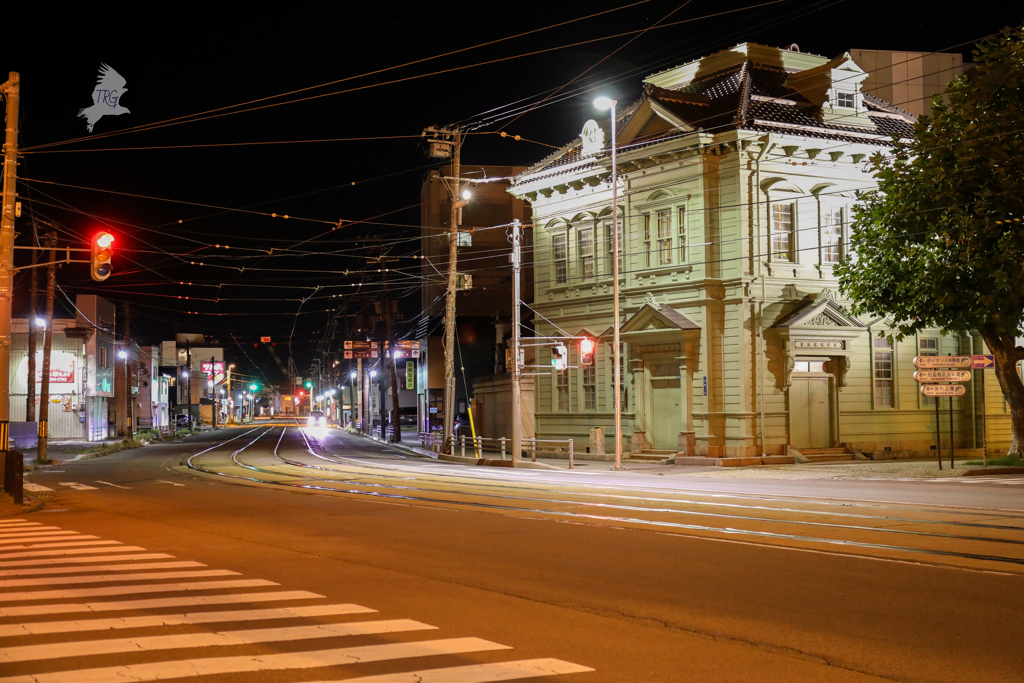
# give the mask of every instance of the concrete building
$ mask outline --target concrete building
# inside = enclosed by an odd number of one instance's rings
[[[169,389],[173,394],[171,398],[172,409],[175,415],[190,414],[196,423],[212,421],[214,400],[218,401],[219,414],[217,419],[219,425],[227,416],[227,398],[226,394],[227,368],[224,358],[224,349],[215,342],[210,342],[201,334],[178,333],[174,341],[163,341],[160,346],[160,371],[169,377]],[[220,390],[225,387],[225,395],[221,397]]]
[[[606,428],[606,453],[613,452],[612,362],[622,366],[625,451],[691,462],[694,456],[720,458],[722,464],[785,460],[808,455],[879,458],[928,454],[935,443],[934,403],[919,394],[910,359],[919,355],[981,352],[980,340],[928,330],[893,346],[878,335],[891,331],[885,317],[853,318],[839,290],[832,266],[846,257],[854,193],[874,186],[864,159],[889,147],[892,135],[910,136],[915,117],[861,89],[868,75],[848,53],[832,58],[752,44],[743,44],[645,78],[642,99],[619,107],[617,139],[623,355],[611,358],[612,319],[610,142],[607,120],[583,122],[582,136],[520,174],[509,192],[531,203],[534,223],[536,328],[542,334],[588,335],[600,341],[593,366],[535,379],[537,437],[574,439],[581,458],[592,426]],[[981,446],[986,413],[989,446],[1008,435],[1008,418],[993,377],[981,378],[953,405],[957,447]],[[578,348],[570,348],[569,366],[577,365]],[[549,350],[541,350],[538,365],[550,362]]]
[[[851,49],[850,54],[854,62],[868,74],[861,85],[862,92],[884,100],[916,116],[930,113],[932,96],[943,92],[947,84],[964,73],[965,69],[961,53],[940,53]]]

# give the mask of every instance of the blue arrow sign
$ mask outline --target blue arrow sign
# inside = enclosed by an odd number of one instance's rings
[[[973,369],[994,369],[995,367],[994,355],[973,355]]]

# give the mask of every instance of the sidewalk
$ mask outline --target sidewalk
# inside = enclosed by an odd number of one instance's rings
[[[697,467],[624,462],[623,469],[634,473],[655,476],[696,477],[714,479],[813,480],[934,479],[986,475],[1024,475],[1024,467],[984,467],[980,465],[965,465],[966,459],[957,461],[951,470],[948,459],[943,462],[941,471],[936,460],[870,461],[849,461],[824,463],[738,467]],[[467,445],[465,458],[461,458],[461,448],[456,449],[457,456],[442,456],[420,445],[419,440],[391,443],[366,435],[362,435],[379,443],[407,451],[414,455],[453,463],[473,466],[483,464],[501,466],[501,452],[483,451],[484,464],[474,457],[471,449]],[[523,464],[527,467],[570,471],[567,458],[553,458],[537,457],[536,464],[524,457]],[[575,458],[573,470],[594,472],[610,470],[612,462]],[[507,452],[504,462],[511,466],[511,454]]]

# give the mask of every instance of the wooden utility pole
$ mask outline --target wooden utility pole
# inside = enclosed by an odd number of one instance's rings
[[[384,299],[383,303],[386,326],[386,343],[389,350],[388,354],[392,396],[392,422],[394,429],[394,442],[401,442],[401,431],[399,389],[395,365],[395,355],[397,351],[394,342],[392,311],[392,300],[390,296],[388,284],[388,263],[400,260],[393,257],[389,258],[381,254],[378,258],[368,260],[380,264],[383,277],[383,289]]]
[[[2,197],[0,209],[0,451],[7,451],[9,444],[10,405],[9,401],[10,373],[11,322],[13,310],[13,280],[14,272],[13,261],[14,225],[17,211],[16,200],[16,180],[18,123],[20,96],[20,74],[10,71],[8,80],[0,86],[0,92],[6,96],[6,119]]]
[[[454,143],[452,151],[451,178],[449,182],[451,198],[451,210],[449,232],[448,286],[446,300],[444,348],[445,346],[445,385],[443,427],[444,452],[454,454],[453,424],[455,417],[455,388],[454,355],[456,327],[457,263],[458,255],[458,230],[460,209],[467,203],[461,199],[459,182],[461,147],[461,130],[456,129],[454,133]]]
[[[131,368],[130,357],[131,339],[130,335],[131,315],[130,303],[125,301],[124,312],[125,316],[124,327],[124,349],[125,357],[124,362],[125,384],[125,419],[124,440],[129,441],[133,439],[133,414],[134,400],[132,396]]]
[[[211,413],[212,415],[212,427],[217,428],[217,414],[219,407],[219,390],[216,381],[217,377],[216,372],[216,363],[215,356],[211,356],[211,368],[212,392],[213,401]]]
[[[38,427],[38,437],[37,460],[41,463],[48,463],[48,431],[49,391],[53,329],[53,306],[55,290],[56,260],[56,244],[57,240],[55,232],[50,232],[47,237],[47,246],[51,248],[49,252],[49,263],[47,267],[46,312],[46,324],[44,336],[44,347],[41,390],[40,395],[40,417]],[[34,375],[29,381],[34,385]]]
[[[26,422],[36,422],[36,393],[35,389],[37,341],[38,328],[36,321],[38,314],[38,275],[36,266],[38,262],[38,250],[31,249],[32,266],[30,270],[30,312],[28,326],[28,373],[26,407]],[[33,220],[33,235],[35,238],[36,228],[35,223]],[[36,243],[33,238],[33,247]]]

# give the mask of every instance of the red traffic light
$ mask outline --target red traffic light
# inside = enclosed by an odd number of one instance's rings
[[[102,281],[108,278],[112,272],[112,250],[111,246],[114,240],[113,235],[107,232],[102,232],[94,236],[92,245],[91,276],[95,281]]]
[[[588,366],[592,364],[594,360],[595,344],[594,340],[588,338],[580,339],[580,359],[581,365]]]

